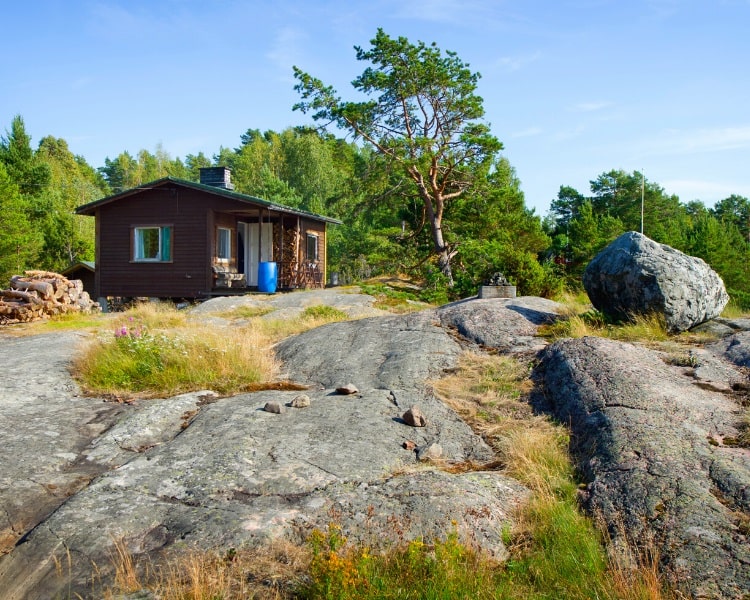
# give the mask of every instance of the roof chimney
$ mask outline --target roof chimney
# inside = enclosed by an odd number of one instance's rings
[[[207,168],[200,168],[200,183],[202,184],[229,190],[233,190],[235,185],[231,183],[231,170],[226,167],[211,167]]]

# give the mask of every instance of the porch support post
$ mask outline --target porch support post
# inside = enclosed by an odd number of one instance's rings
[[[300,256],[300,241],[301,233],[300,218],[301,217],[297,216],[295,237],[295,241],[294,250],[295,254],[294,258],[295,264],[295,275],[297,286],[301,280],[300,274],[301,276],[300,269],[301,265]]]
[[[262,240],[263,236],[262,231],[262,208],[259,209],[258,218],[258,263],[262,262]]]

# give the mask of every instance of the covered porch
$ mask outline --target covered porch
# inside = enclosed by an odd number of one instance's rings
[[[262,263],[275,263],[276,289],[285,290],[326,287],[326,223],[300,214],[288,214],[285,210],[262,206],[254,209],[245,206],[240,210],[226,211],[214,213],[214,255],[212,259],[213,282],[212,295],[228,291],[239,292],[257,289],[259,284],[259,271],[263,270]]]

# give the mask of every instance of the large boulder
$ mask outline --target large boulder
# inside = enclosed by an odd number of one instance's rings
[[[661,566],[674,585],[696,598],[745,598],[750,589],[750,548],[747,525],[750,508],[750,450],[736,446],[739,421],[739,404],[727,395],[707,389],[690,373],[664,363],[656,352],[599,337],[560,340],[543,351],[536,373],[542,393],[537,405],[571,427],[571,451],[587,487],[582,491],[583,502],[593,515],[601,516],[615,542],[612,549],[633,544],[643,555],[660,556]]]
[[[664,316],[669,332],[681,332],[719,316],[729,299],[722,280],[702,259],[689,256],[669,246],[657,243],[645,236],[636,232],[629,232],[622,235],[603,250],[588,264],[583,276],[583,284],[594,307],[607,315],[617,319],[628,319],[637,314],[659,313]]]

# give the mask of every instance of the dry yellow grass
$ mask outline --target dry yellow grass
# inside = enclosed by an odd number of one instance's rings
[[[84,390],[91,394],[108,394],[119,398],[134,397],[156,397],[206,389],[212,389],[222,395],[257,389],[259,384],[274,382],[278,372],[278,365],[271,350],[272,340],[262,331],[251,324],[245,327],[215,327],[194,323],[180,312],[150,308],[124,313],[87,345],[75,358],[73,372]]]
[[[175,552],[161,559],[158,565],[149,564],[147,568],[140,568],[136,560],[127,550],[124,544],[116,542],[113,564],[116,574],[115,585],[101,593],[104,600],[111,600],[123,594],[147,590],[161,600],[244,600],[251,598],[261,600],[278,600],[295,597],[294,593],[309,570],[311,559],[310,548],[281,540],[275,540],[257,548],[228,549],[224,551],[204,551],[198,550]]]

